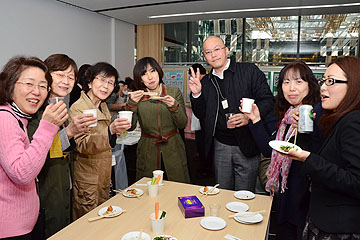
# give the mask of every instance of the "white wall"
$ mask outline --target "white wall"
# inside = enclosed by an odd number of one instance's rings
[[[65,53],[75,60],[79,67],[85,63],[93,64],[100,61],[105,61],[114,65],[120,73],[121,78],[128,76],[132,76],[132,69],[134,65],[134,52],[135,40],[134,25],[117,20],[75,7],[52,0],[0,0],[0,67],[2,68],[11,57],[18,55],[36,56],[44,60],[48,56],[55,53]]]

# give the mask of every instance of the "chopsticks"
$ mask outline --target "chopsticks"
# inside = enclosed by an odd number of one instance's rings
[[[218,187],[220,184],[216,184],[215,186],[211,188],[207,191],[205,192],[205,196],[206,196],[210,193],[214,191],[214,189]]]
[[[101,215],[96,217],[89,218],[88,221],[90,222],[101,219],[108,216],[113,216],[118,214],[120,215],[125,212],[127,211],[125,210],[120,211],[122,212],[114,212],[106,214]]]
[[[250,216],[255,215],[261,213],[259,214],[266,212],[265,210],[259,210],[261,211],[249,212],[242,212],[227,216],[230,218],[241,216]]]
[[[144,92],[143,95],[153,96],[157,96],[160,94],[156,92]],[[128,92],[130,93],[127,93],[131,95],[131,94],[135,92]]]
[[[294,144],[296,145],[297,138],[298,132],[296,128],[295,131],[295,135]]]

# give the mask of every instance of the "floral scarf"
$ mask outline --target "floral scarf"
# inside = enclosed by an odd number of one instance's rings
[[[281,194],[286,190],[287,179],[291,165],[292,160],[288,157],[279,153],[278,151],[272,150],[271,161],[266,173],[268,180],[265,187],[266,191],[270,192],[272,195],[279,190],[279,174],[281,173],[282,178],[281,189]],[[286,141],[292,137],[296,130],[292,125],[294,121],[292,115],[292,111],[299,109],[292,106],[287,110],[281,122],[278,130],[276,136],[276,140],[282,140]],[[290,126],[285,136],[285,132],[287,125],[291,125]]]

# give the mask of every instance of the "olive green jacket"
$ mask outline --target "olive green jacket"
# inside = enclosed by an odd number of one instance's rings
[[[142,135],[139,141],[137,151],[136,176],[137,180],[143,177],[152,177],[152,171],[161,168],[158,156],[161,154],[168,180],[183,182],[189,182],[189,177],[185,147],[185,145],[178,131],[174,136],[169,137],[168,141],[154,144],[157,139],[148,137]],[[130,130],[135,128],[138,120],[143,133],[154,135],[165,135],[175,130],[184,128],[187,124],[187,117],[183,97],[179,89],[174,87],[166,87],[162,85],[163,88],[162,95],[171,95],[175,100],[175,105],[170,107],[158,100],[145,100],[145,97],[137,103],[133,102],[130,98],[128,102],[127,109],[133,111],[132,126]]]

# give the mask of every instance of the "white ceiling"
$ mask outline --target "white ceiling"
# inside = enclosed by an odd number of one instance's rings
[[[165,23],[182,22],[202,20],[235,18],[250,17],[283,16],[294,16],[316,14],[329,14],[352,13],[360,13],[360,5],[348,7],[332,7],[326,8],[322,7],[297,9],[297,10],[258,10],[266,8],[287,7],[331,5],[336,4],[359,3],[359,0],[287,0],[201,0],[55,0],[63,3],[67,3],[87,10],[92,11],[130,23],[137,25],[141,25]],[[149,16],[182,13],[206,12],[226,10],[243,10],[247,8],[247,11],[232,13],[220,13],[204,14],[189,16],[150,19]]]

